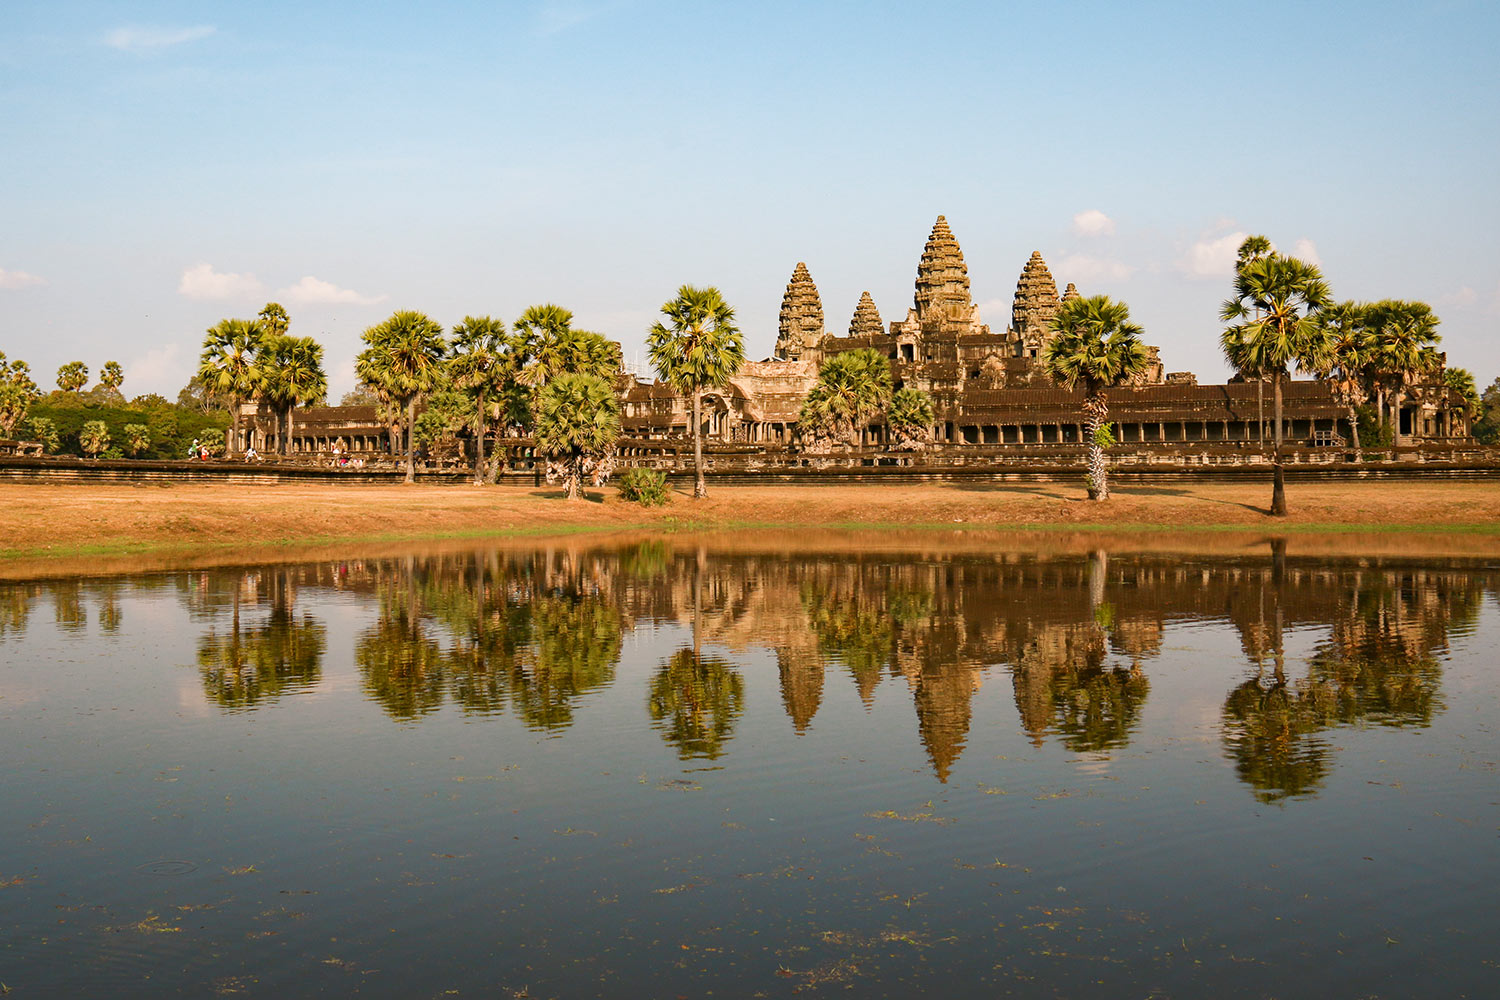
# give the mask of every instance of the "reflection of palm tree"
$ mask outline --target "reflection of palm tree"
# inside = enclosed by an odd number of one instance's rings
[[[618,607],[596,596],[576,597],[542,597],[534,603],[533,618],[536,639],[535,658],[531,669],[514,672],[512,687],[513,702],[531,728],[557,730],[572,725],[574,702],[580,695],[612,683],[619,656],[623,629]]]
[[[326,641],[326,628],[309,614],[299,620],[286,609],[274,609],[265,625],[241,629],[237,609],[227,635],[213,630],[199,640],[197,659],[205,696],[227,711],[252,709],[286,694],[309,689],[318,683]]]
[[[36,587],[25,585],[9,585],[0,588],[0,637],[4,637],[7,632],[24,633],[30,613],[32,599],[36,592]]]
[[[725,752],[724,745],[731,738],[735,720],[744,712],[744,687],[742,678],[729,661],[715,656],[705,656],[685,647],[673,654],[652,678],[648,696],[648,713],[665,740],[675,747],[680,759],[717,759]]]
[[[364,674],[364,690],[395,719],[412,720],[436,710],[442,703],[445,684],[443,668],[445,658],[442,648],[428,636],[414,591],[407,588],[397,588],[384,592],[382,613],[376,625],[358,637],[354,650],[355,663]]]

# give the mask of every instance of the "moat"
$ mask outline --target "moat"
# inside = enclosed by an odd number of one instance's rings
[[[574,540],[552,545],[0,585],[0,749],[6,761],[0,840],[0,981],[19,995],[781,996],[854,992],[864,996],[1480,996],[1493,984],[1492,890],[1500,812],[1500,562],[1479,559],[1292,556],[1276,541],[1229,555],[927,551],[798,555],[670,537],[643,541]]]

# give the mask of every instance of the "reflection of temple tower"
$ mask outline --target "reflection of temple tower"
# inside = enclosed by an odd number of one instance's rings
[[[820,705],[824,682],[824,662],[818,653],[800,653],[778,648],[777,653],[782,699],[787,713],[799,735],[805,732]]]
[[[1048,626],[1037,634],[1022,652],[1012,671],[1016,702],[1023,728],[1033,745],[1040,748],[1053,725],[1054,702],[1053,689],[1056,676],[1067,671],[1095,670],[1102,664],[1105,652],[1104,635],[1097,625],[1089,623]]]
[[[921,739],[940,782],[946,783],[952,767],[963,751],[971,719],[971,699],[981,682],[979,672],[956,663],[949,663],[935,669],[924,670],[918,676],[913,694]]]
[[[779,333],[774,352],[775,357],[786,360],[803,360],[820,362],[822,357],[821,347],[825,332],[823,311],[818,291],[804,262],[798,262],[784,294],[779,320]]]

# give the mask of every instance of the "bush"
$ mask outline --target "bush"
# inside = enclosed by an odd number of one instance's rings
[[[619,495],[625,500],[638,503],[643,506],[656,506],[668,503],[671,495],[664,472],[643,468],[633,468],[626,471],[619,479]]]

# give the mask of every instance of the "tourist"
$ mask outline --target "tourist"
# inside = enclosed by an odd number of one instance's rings
[[[191,460],[198,458],[200,449],[200,441],[196,437],[192,442],[189,452],[188,459]]]

